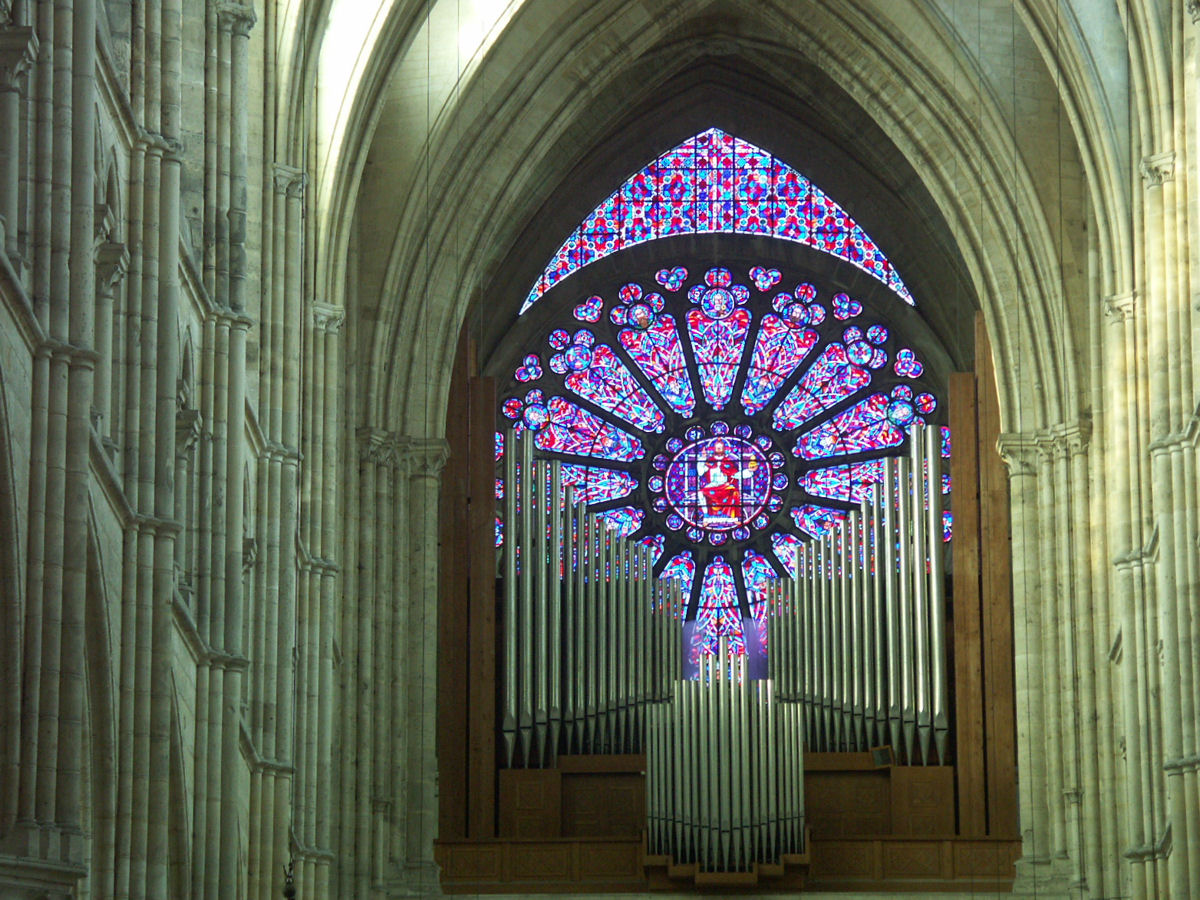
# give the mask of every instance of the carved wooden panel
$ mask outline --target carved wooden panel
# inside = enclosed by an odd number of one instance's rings
[[[509,845],[509,879],[515,881],[565,881],[572,880],[573,870],[573,844],[560,842],[549,843],[544,844],[534,843],[521,843]]]
[[[812,855],[811,873],[814,878],[843,877],[853,872],[856,878],[871,879],[881,878],[882,872],[881,843],[873,840],[839,840],[822,844],[822,853]]]
[[[907,878],[923,877],[950,878],[949,865],[943,866],[943,841],[894,841],[883,844],[883,874],[885,878]]]
[[[892,768],[892,817],[893,833],[926,836],[947,836],[955,833],[954,785],[954,769],[950,767],[905,767]]]
[[[561,809],[561,784],[560,773],[555,770],[501,770],[500,775],[500,836],[505,837],[557,837],[560,831]]]
[[[846,772],[824,771],[807,773],[805,779],[805,806],[807,820],[814,833],[822,836],[879,835],[890,834],[892,830],[890,790],[887,770]]]
[[[644,778],[639,774],[620,773],[598,774],[572,774],[563,775],[562,792],[562,834],[568,837],[637,835],[645,828],[645,791]]]
[[[613,843],[590,846],[585,853],[581,847],[579,862],[579,872],[580,880],[601,880],[610,881],[614,879],[640,879],[644,877],[641,861],[641,845]]]
[[[504,848],[502,844],[457,844],[438,847],[438,860],[444,878],[474,881],[498,881],[502,880]]]

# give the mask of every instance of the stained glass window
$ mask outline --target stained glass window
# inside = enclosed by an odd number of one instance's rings
[[[696,639],[691,654],[713,651],[723,636],[740,653],[749,641],[765,642],[766,589],[772,579],[796,574],[800,546],[838,526],[884,476],[883,456],[904,452],[910,424],[936,421],[940,412],[917,351],[903,344],[896,329],[872,319],[859,299],[768,266],[688,268],[679,264],[619,283],[608,292],[572,297],[538,350],[515,359],[500,416],[517,430],[532,430],[537,455],[562,460],[562,483],[612,531],[648,546],[656,575],[680,580]],[[732,143],[731,166],[758,167],[766,196],[785,183],[789,203],[781,203],[779,217],[714,192],[712,183],[683,178],[675,168],[666,188],[655,168],[614,196],[606,211],[607,247],[656,229],[726,228],[731,220],[752,228],[786,227],[834,246],[840,214],[830,205],[819,206],[834,222],[814,227],[810,221],[816,202],[805,182]],[[941,427],[942,453],[949,455],[950,431]],[[948,509],[943,521],[948,540],[952,521]],[[497,437],[497,460],[504,451],[503,438]],[[676,158],[696,158],[694,147]]]
[[[882,283],[907,304],[914,305],[911,293],[880,248],[838,204],[794,168],[749,142],[711,127],[668,151],[636,173],[586,217],[561,246],[529,292],[522,314],[550,289],[585,266],[630,247],[659,238],[685,234],[714,233],[762,235],[805,245],[851,263]],[[834,303],[835,312],[852,308],[856,302],[842,294]]]

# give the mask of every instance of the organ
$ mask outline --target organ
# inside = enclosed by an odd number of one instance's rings
[[[941,442],[926,426],[913,425],[908,436],[909,455],[885,459],[884,477],[858,509],[826,536],[797,548],[792,577],[774,580],[763,587],[766,616],[743,625],[769,659],[765,672],[752,675],[748,653],[733,654],[725,637],[714,654],[685,625],[681,582],[653,577],[649,546],[619,537],[563,484],[562,462],[536,458],[531,431],[509,432],[505,462],[505,522],[510,524],[503,550],[503,687],[501,733],[506,768],[551,768],[562,754],[645,754],[648,852],[709,871],[740,871],[804,854],[803,752],[856,752],[887,744],[910,763],[940,764],[946,761],[949,724],[943,588]]]
[[[1003,596],[977,607],[994,574],[979,540],[990,533],[969,504],[982,487],[984,520],[996,517],[979,456],[987,437],[975,438],[974,375],[951,382],[951,425],[960,414],[955,446],[955,511],[966,525],[956,531],[953,621],[941,538],[941,456],[935,430],[915,429],[871,496],[825,537],[796,547],[794,577],[772,579],[759,594],[762,612],[741,620],[748,654],[699,645],[680,580],[653,578],[653,547],[619,536],[608,519],[589,510],[562,464],[535,449],[529,431],[500,434],[506,452],[494,470],[487,412],[497,402],[488,378],[471,380],[474,431],[476,496],[499,475],[505,486],[494,507],[481,503],[469,528],[444,532],[449,549],[460,531],[474,535],[468,568],[456,554],[445,567],[451,578],[491,565],[494,583],[471,576],[460,626],[446,614],[443,650],[461,653],[459,675],[443,676],[443,696],[468,696],[463,708],[445,702],[447,724],[439,759],[444,775],[439,856],[446,891],[637,890],[705,885],[797,889],[803,886],[884,889],[899,883],[929,891],[1005,885],[1018,845],[1003,773],[1012,745],[999,698],[987,695],[971,666],[998,672],[996,619]],[[461,717],[462,767],[453,769],[455,715]],[[492,550],[493,518],[502,524],[503,545]],[[974,583],[976,609],[958,605]],[[458,803],[462,826],[446,813]]]

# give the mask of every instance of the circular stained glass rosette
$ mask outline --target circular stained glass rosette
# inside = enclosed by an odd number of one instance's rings
[[[670,531],[683,531],[690,541],[715,546],[744,541],[764,529],[783,505],[782,493],[788,486],[784,456],[766,435],[755,435],[748,426],[740,426],[734,434],[725,421],[716,421],[707,430],[694,425],[685,432],[686,444],[673,437],[666,442],[665,452],[654,456],[652,467],[656,474],[649,479],[648,486],[653,511],[663,515],[663,522]]]
[[[543,345],[525,350],[502,405],[502,419],[517,431],[531,430],[538,455],[563,461],[563,484],[614,532],[646,544],[654,558],[656,574],[682,581],[698,639],[694,653],[712,649],[723,635],[737,652],[753,640],[765,644],[766,589],[771,580],[794,573],[799,545],[837,527],[884,476],[883,457],[903,452],[909,426],[934,420],[939,402],[923,380],[925,365],[889,326],[868,319],[861,302],[843,293],[824,294],[812,284],[760,265],[743,272],[720,266],[694,272],[676,265],[602,295],[573,299]],[[942,427],[943,456],[949,453],[949,431]]]

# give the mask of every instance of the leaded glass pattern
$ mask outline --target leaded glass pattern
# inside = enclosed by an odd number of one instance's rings
[[[693,622],[694,654],[713,650],[722,636],[740,653],[748,640],[765,641],[766,587],[772,579],[795,573],[802,544],[833,530],[884,476],[883,456],[904,452],[908,426],[938,416],[938,401],[926,384],[923,360],[890,327],[869,317],[860,301],[766,266],[695,268],[679,265],[615,286],[613,291],[568,299],[559,325],[547,335],[550,355],[527,354],[515,367],[500,411],[516,430],[532,429],[537,454],[563,461],[563,483],[612,531],[649,547],[656,576],[679,579],[687,599],[685,617]],[[949,454],[950,431],[941,427],[942,455]],[[944,528],[948,539],[952,520],[947,510]]]
[[[659,238],[688,234],[715,233],[761,235],[804,245],[849,262],[889,288],[902,301],[913,306],[913,297],[886,255],[841,206],[794,168],[756,145],[712,127],[682,142],[638,171],[593,210],[559,248],[528,294],[522,313],[556,285],[580,269],[614,253]],[[852,308],[853,301],[840,294],[837,309]]]

